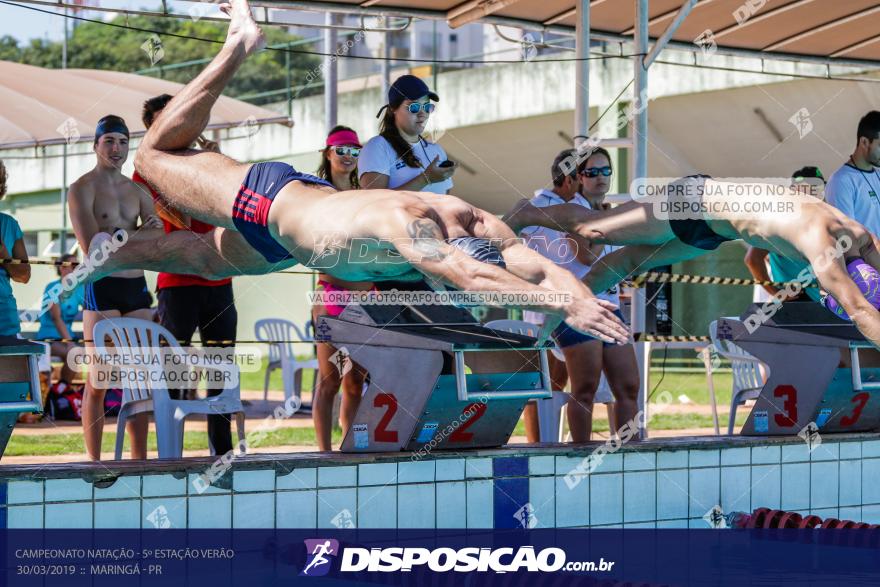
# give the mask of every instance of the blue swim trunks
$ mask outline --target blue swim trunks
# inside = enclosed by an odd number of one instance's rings
[[[578,345],[585,342],[596,341],[597,339],[589,335],[580,332],[570,327],[563,321],[553,332],[552,336],[556,342],[559,348],[565,348]],[[622,321],[624,321],[623,315],[618,308],[613,313]],[[603,342],[603,346],[606,347],[616,346],[616,343]]]
[[[299,172],[286,163],[276,162],[261,162],[251,166],[237,194],[232,211],[232,219],[236,228],[250,245],[255,249],[270,263],[276,263],[292,258],[290,252],[273,238],[267,227],[269,210],[276,195],[283,187],[292,181],[300,181],[310,184],[333,187],[331,183],[312,175]]]

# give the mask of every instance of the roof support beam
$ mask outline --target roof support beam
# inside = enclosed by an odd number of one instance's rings
[[[556,24],[576,15],[577,11],[577,7],[576,7],[560,13],[544,21],[543,20],[543,25],[548,26]],[[609,0],[590,0],[589,4],[590,8],[594,8],[604,3]]]
[[[668,11],[650,19],[648,23],[649,29],[654,26],[668,20],[673,17],[679,12],[680,8]],[[702,8],[706,5],[717,0],[698,0],[698,7]],[[628,36],[634,34],[635,27],[631,27],[625,30],[621,33]]]
[[[450,27],[454,29],[473,22],[490,15],[504,8],[520,1],[521,0],[469,0],[447,12],[447,21]]]
[[[679,27],[694,7],[698,0],[685,0],[681,6],[674,19],[654,45],[648,54],[644,57],[643,61],[645,68],[648,68],[659,55],[662,50],[666,47]]]

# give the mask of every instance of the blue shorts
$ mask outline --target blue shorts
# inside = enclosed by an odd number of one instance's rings
[[[553,331],[552,336],[556,342],[559,348],[565,348],[575,346],[585,342],[596,341],[599,340],[591,336],[580,332],[570,327],[564,321]],[[615,309],[614,313],[621,321],[625,321],[619,309]],[[616,343],[610,343],[602,341],[603,347],[607,347],[616,346]]]
[[[244,237],[246,241],[270,263],[276,263],[293,258],[290,252],[273,238],[267,226],[269,210],[276,195],[283,187],[292,181],[300,181],[310,184],[333,187],[329,182],[312,175],[298,172],[289,164],[278,162],[261,162],[251,166],[236,196],[232,212],[232,219],[235,227]]]

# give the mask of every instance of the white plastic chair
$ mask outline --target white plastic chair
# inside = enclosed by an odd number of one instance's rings
[[[117,425],[116,459],[121,460],[126,421],[138,413],[153,412],[156,430],[159,458],[182,458],[185,419],[192,414],[235,414],[238,437],[240,441],[244,439],[244,412],[240,397],[240,386],[225,389],[218,395],[196,400],[171,400],[167,387],[161,383],[165,378],[158,379],[160,386],[148,382],[140,383],[141,379],[150,379],[135,376],[121,378],[125,382],[122,386],[123,398]],[[157,323],[131,318],[114,318],[100,321],[95,325],[93,336],[96,354],[106,356],[113,354],[121,355],[121,370],[126,370],[125,364],[136,365],[138,357],[155,356],[155,349],[166,345],[171,351],[185,355],[178,342],[169,331]],[[108,348],[106,338],[111,340],[112,347]]]
[[[539,442],[563,442],[563,419],[561,413],[563,408],[568,404],[569,394],[559,391],[553,391],[550,398],[529,401],[535,401],[537,405],[539,432]],[[541,327],[529,322],[503,319],[488,322],[484,326],[488,328],[537,338]]]
[[[761,367],[768,368],[761,361],[729,340],[720,340],[717,336],[717,321],[712,321],[709,326],[710,338],[717,353],[731,362],[733,376],[732,397],[729,416],[728,435],[732,435],[735,424],[736,408],[747,401],[757,399],[760,395],[765,382],[761,372]]]
[[[311,321],[307,321],[304,328],[305,333],[294,323],[283,319],[271,318],[258,320],[255,324],[255,335],[257,340],[269,342],[269,359],[264,382],[264,395],[263,402],[267,401],[270,373],[276,369],[281,369],[286,403],[293,395],[301,402],[302,373],[304,369],[311,369],[315,371],[317,380],[318,361],[316,357],[301,360],[297,359],[292,343],[284,341],[298,340],[309,342],[315,342],[311,332]]]

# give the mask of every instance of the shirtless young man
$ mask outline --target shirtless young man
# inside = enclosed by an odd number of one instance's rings
[[[138,219],[144,227],[161,228],[161,222],[153,215],[154,209],[149,193],[121,174],[121,169],[127,158],[129,133],[124,121],[118,116],[109,115],[99,120],[95,133],[94,150],[98,159],[95,168],[84,175],[69,187],[69,210],[73,228],[82,251],[88,252],[93,237],[100,232],[112,233],[122,229],[131,235],[138,229]],[[131,269],[116,272],[86,284],[83,318],[84,339],[91,341],[95,324],[100,320],[122,316],[152,320],[151,307],[152,301],[142,269]],[[82,418],[86,449],[91,460],[100,460],[104,415],[104,403],[105,389],[96,389],[89,376],[86,381],[82,410]],[[148,414],[143,413],[128,422],[130,438],[132,459],[146,459]],[[89,341],[85,347],[94,347]]]
[[[615,305],[596,299],[581,282],[518,242],[509,228],[494,216],[451,196],[387,190],[336,191],[329,183],[279,162],[242,164],[220,154],[189,149],[207,124],[213,104],[242,62],[266,43],[244,0],[220,6],[231,18],[226,42],[212,62],[167,105],[145,136],[134,161],[138,171],[170,205],[198,219],[218,226],[207,244],[181,230],[158,239],[133,238],[112,256],[107,266],[113,270],[130,267],[198,274],[211,278],[276,271],[300,263],[349,281],[414,280],[426,277],[436,283],[450,284],[461,290],[520,292],[545,295],[542,300],[528,307],[565,319],[572,327],[607,341],[627,342],[629,333],[613,312]],[[502,240],[501,251],[509,270],[476,261],[448,243],[447,239],[469,236]],[[570,303],[560,303],[545,294],[572,293]]]
[[[837,300],[864,336],[880,348],[880,313],[866,298],[848,274],[846,264],[859,257],[876,270],[880,270],[879,241],[861,225],[815,197],[793,191],[784,197],[790,205],[780,206],[778,191],[761,184],[751,184],[750,208],[761,212],[746,213],[743,203],[741,184],[715,181],[705,176],[696,176],[669,183],[670,203],[697,203],[704,211],[701,217],[657,214],[663,203],[655,198],[650,202],[632,201],[605,212],[587,210],[582,207],[565,204],[537,209],[523,199],[504,219],[515,231],[530,225],[545,226],[579,235],[592,241],[626,246],[602,258],[603,263],[594,267],[584,280],[593,291],[603,291],[631,274],[697,257],[717,248],[723,242],[740,239],[753,246],[776,251],[783,256],[804,259],[810,263],[821,286]],[[841,254],[833,254],[843,242],[851,240],[851,245]],[[786,213],[767,213],[767,210],[784,210]]]

